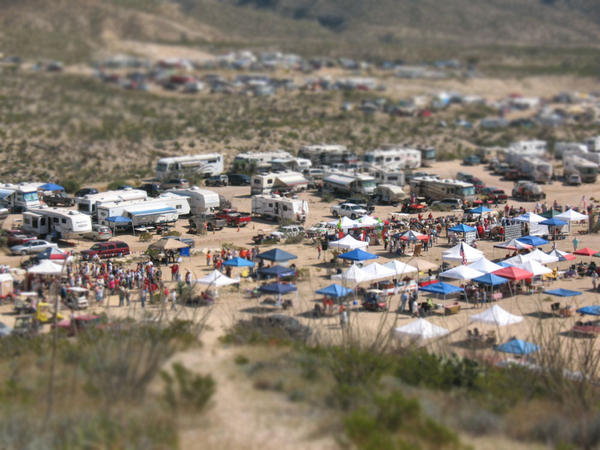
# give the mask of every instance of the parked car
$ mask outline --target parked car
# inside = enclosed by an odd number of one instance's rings
[[[251,183],[251,179],[252,178],[247,175],[241,174],[230,174],[229,173],[228,178],[229,185],[234,186],[249,186]]]
[[[188,188],[189,184],[187,180],[182,178],[173,178],[175,179],[170,179],[162,183],[161,186],[164,190],[176,188]]]
[[[83,234],[84,239],[90,239],[96,241],[108,241],[112,237],[112,233],[111,229],[107,226],[98,224],[92,224],[92,231]]]
[[[351,203],[359,206],[364,209],[368,211],[369,214],[373,213],[375,209],[375,205],[373,204],[372,200],[367,200],[363,198],[355,197],[357,198],[351,198],[347,199],[343,202],[341,203]]]
[[[137,188],[144,191],[151,197],[158,197],[163,191],[160,184],[158,183],[146,183]]]
[[[49,242],[42,240],[35,239],[22,243],[24,244],[14,246],[10,248],[12,254],[17,255],[23,255],[39,253],[49,248],[58,248],[57,244]]]
[[[225,208],[215,214],[217,218],[225,220],[228,226],[236,226],[243,227],[250,223],[252,219],[250,213],[241,212],[231,209]]]
[[[189,217],[189,225],[190,233],[196,233],[201,232],[205,229],[208,231],[220,230],[224,228],[227,224],[226,220],[217,218],[215,214],[211,213],[202,213],[195,216]]]
[[[84,197],[85,195],[96,194],[99,192],[97,189],[93,188],[83,188],[74,193],[75,197]]]
[[[220,175],[212,176],[205,179],[205,185],[208,186],[226,186],[229,184],[229,180],[227,175],[222,174]]]
[[[9,248],[15,246],[20,245],[26,242],[37,239],[34,235],[29,235],[20,230],[8,230],[6,233],[8,234],[7,239],[7,245]]]
[[[467,166],[471,166],[480,164],[481,163],[481,159],[479,156],[475,155],[469,155],[463,159],[463,165]]]
[[[508,195],[506,194],[504,190],[494,187],[485,187],[479,192],[484,199],[500,203],[506,203],[508,199]]]
[[[339,217],[344,216],[349,217],[353,220],[365,215],[369,212],[357,205],[349,203],[343,203],[343,204],[330,207],[331,214],[335,217]]]
[[[74,197],[67,194],[63,191],[58,192],[44,195],[42,199],[48,206],[73,206],[75,203]]]
[[[83,259],[91,259],[97,255],[98,257],[102,258],[106,258],[118,256],[122,256],[129,255],[130,251],[129,246],[125,242],[119,241],[110,241],[98,243],[93,245],[90,249],[81,251],[81,255]]]
[[[303,227],[299,225],[288,225],[286,226],[282,226],[277,230],[271,233],[270,237],[278,241],[284,240],[290,237],[299,235],[304,236],[305,232]]]

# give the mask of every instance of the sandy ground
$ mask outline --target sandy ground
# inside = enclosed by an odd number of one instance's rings
[[[217,302],[211,309],[180,308],[167,314],[194,319],[208,312],[208,330],[202,335],[203,349],[177,355],[187,365],[215,375],[219,389],[212,408],[206,417],[209,433],[194,426],[182,433],[182,448],[198,447],[199,432],[207,440],[202,448],[224,448],[247,448],[332,448],[337,446],[335,440],[320,433],[318,412],[306,410],[276,394],[261,394],[261,401],[249,407],[257,395],[249,382],[234,370],[235,349],[224,348],[218,339],[236,320],[276,309],[260,304],[259,300],[245,298],[244,290],[256,286],[253,282],[243,280],[239,288],[221,288]],[[297,245],[282,246],[289,252],[298,255],[296,266],[309,269],[310,277],[298,283],[298,293],[291,296],[293,307],[281,313],[293,316],[314,329],[314,340],[339,341],[342,335],[338,316],[315,319],[304,317],[303,313],[311,311],[319,297],[313,292],[331,283],[327,268],[317,258],[317,251],[309,242]],[[531,333],[539,324],[567,345],[578,345],[578,341],[560,334],[572,327],[577,318],[536,318],[539,311],[550,312],[549,302],[542,301],[545,295],[530,295],[501,300],[499,304],[511,313],[524,316],[525,320],[519,324],[496,330],[501,342],[513,336],[523,339],[531,339]],[[182,270],[190,269],[196,278],[209,272],[202,249],[217,248],[224,242],[250,247],[252,236],[260,229],[275,229],[273,224],[254,222],[239,231],[230,228],[202,237],[195,236],[197,255],[184,259]],[[390,313],[359,312],[357,305],[351,308],[350,321],[352,329],[367,341],[380,329],[389,332],[393,327],[406,324],[413,320],[406,314],[397,314],[398,296],[391,298]],[[461,312],[452,316],[434,315],[427,319],[452,331],[451,336],[433,345],[441,345],[447,350],[464,352],[459,343],[465,339],[470,315],[482,311],[464,303]],[[560,204],[578,205],[584,193],[588,199],[598,186],[567,187],[555,183],[544,187],[550,204],[555,198]],[[459,169],[476,174],[487,184],[497,186],[509,191],[512,185],[491,175],[480,166],[475,168],[461,167],[458,162],[436,163],[429,171],[445,176],[454,176]],[[599,294],[590,292],[592,282],[590,278],[555,281],[550,286],[584,291],[583,295],[565,301],[577,307],[600,303]],[[330,220],[329,205],[308,192],[300,195],[310,201],[308,226],[321,220]],[[231,199],[235,208],[250,211],[249,187],[215,188]],[[92,307],[115,317],[131,316],[140,317],[141,309],[134,295],[135,302],[128,308],[117,308],[117,297],[111,298],[109,307]],[[445,239],[440,239],[440,244],[422,256],[440,265],[442,251],[447,248]],[[504,252],[492,248],[493,242],[483,241],[478,245],[490,260],[504,256]],[[122,236],[130,245],[135,256],[139,256],[149,246],[132,236]],[[581,246],[600,250],[600,235],[579,236]],[[0,309],[0,320],[11,326],[14,319],[11,305],[2,305]],[[386,263],[391,257],[380,246],[371,246],[368,250],[379,255],[378,263]],[[21,257],[0,255],[0,263],[18,267]],[[375,216],[385,217],[397,208],[377,206]],[[560,250],[572,250],[570,239],[557,244]],[[18,223],[18,216],[11,216],[4,224],[5,228]],[[91,242],[79,241],[76,250],[90,248]],[[163,271],[165,280],[171,278],[166,267]],[[147,311],[158,314],[159,309],[150,307]],[[403,257],[402,262],[411,263],[411,257]],[[177,228],[184,233],[183,220]],[[570,263],[558,263],[562,269]],[[533,204],[523,204],[528,209]]]

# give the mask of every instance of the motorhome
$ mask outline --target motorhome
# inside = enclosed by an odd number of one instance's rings
[[[330,173],[323,178],[323,192],[327,191],[345,196],[356,194],[368,196],[373,196],[376,185],[375,178],[369,175],[354,175],[342,173]]]
[[[156,166],[156,178],[160,180],[167,178],[174,177],[187,176],[197,174],[205,177],[223,174],[224,166],[223,156],[218,153],[210,153],[205,154],[191,155],[171,157],[167,157],[159,159]]]
[[[356,163],[359,159],[357,155],[349,150],[346,146],[334,144],[321,144],[317,145],[310,145],[301,147],[298,153],[298,157],[309,159],[314,166],[331,166],[334,164],[341,164],[345,165],[351,163]]]
[[[116,202],[137,201],[141,201],[147,199],[148,195],[146,191],[142,190],[128,188],[126,189],[101,192],[96,194],[88,194],[83,197],[77,197],[75,200],[77,206],[77,210],[85,214],[91,215],[93,218],[97,217],[97,208],[102,205]]]
[[[564,154],[563,161],[563,170],[565,178],[573,174],[579,174],[582,183],[595,183],[597,179],[599,165],[584,158],[575,153],[568,152]]]
[[[564,154],[572,152],[581,152],[588,153],[588,147],[584,144],[576,142],[557,142],[554,146],[554,156],[558,159],[562,159]]]
[[[302,172],[312,167],[312,163],[310,159],[302,158],[294,158],[288,159],[275,159],[271,161],[271,170],[276,171],[297,171]]]
[[[43,207],[33,208],[23,213],[23,231],[29,233],[33,233],[39,236],[50,235],[56,234],[57,238],[73,238],[92,231],[92,224],[91,217],[78,211],[61,208]]]
[[[451,179],[438,179],[426,176],[424,177],[415,177],[410,180],[410,184],[411,192],[417,197],[424,197],[429,200],[460,199],[466,204],[475,200],[475,188],[473,184]]]
[[[187,197],[170,193],[164,193],[158,197],[139,201],[119,202],[107,203],[97,207],[98,223],[102,225],[112,225],[108,218],[121,216],[130,219],[134,226],[143,225],[150,225],[158,223],[168,223],[175,222],[180,216],[184,216],[190,214],[190,205]]]
[[[251,180],[251,195],[262,194],[268,194],[274,192],[295,192],[307,189],[309,182],[300,172],[287,171],[286,172],[270,173],[266,173],[254,175]]]
[[[245,171],[251,168],[254,168],[260,170],[270,169],[272,160],[290,160],[294,157],[289,153],[282,150],[276,150],[278,151],[266,152],[247,152],[236,155],[233,161],[233,171]]]
[[[418,149],[421,153],[421,164],[424,165],[428,165],[434,163],[436,160],[436,152],[435,148],[431,147],[422,147]]]
[[[585,140],[585,144],[587,147],[589,152],[598,153],[600,152],[600,136],[594,136],[596,137],[589,138]]]
[[[526,178],[538,183],[547,183],[551,181],[553,174],[553,167],[551,163],[538,157],[526,156],[518,160],[517,167],[522,178]]]
[[[380,148],[366,152],[363,157],[364,162],[372,166],[390,169],[415,169],[421,167],[421,153],[418,149],[407,148],[399,146],[389,145],[385,145]]]
[[[252,215],[279,222],[286,222],[303,223],[306,221],[309,211],[308,206],[308,202],[304,200],[287,198],[272,194],[270,195],[257,195],[252,197]]]
[[[381,169],[377,169],[370,172],[373,177],[374,177],[377,184],[390,184],[398,186],[403,186],[406,184],[406,180],[405,173],[401,170],[397,170],[389,169],[391,170]]]
[[[220,207],[220,199],[218,193],[206,189],[202,189],[197,186],[193,186],[186,189],[172,189],[167,192],[187,198],[190,206],[190,213],[194,215],[213,211]]]
[[[512,144],[506,149],[504,150],[503,155],[504,161],[514,168],[520,169],[521,164],[520,160],[524,157],[543,158],[547,157],[546,146],[545,141],[520,141]]]
[[[34,208],[38,208],[41,204],[38,190],[42,183],[23,183],[19,184],[4,184],[0,185],[0,203],[9,210],[16,213],[22,212]]]

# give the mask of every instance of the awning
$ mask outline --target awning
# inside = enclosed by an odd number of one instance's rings
[[[143,210],[135,211],[125,210],[131,215],[137,217],[148,216],[153,215],[164,214],[177,213],[177,209],[170,207],[164,207],[166,208],[161,208],[149,210]]]

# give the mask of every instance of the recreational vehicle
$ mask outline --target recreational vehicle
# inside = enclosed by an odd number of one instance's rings
[[[190,214],[190,207],[188,199],[182,196],[170,193],[165,193],[158,197],[141,201],[119,202],[109,203],[98,206],[97,210],[98,218],[98,223],[104,225],[111,225],[109,218],[122,216],[128,218],[134,226],[141,225],[150,225],[158,223],[166,223],[175,222],[180,216],[184,216]]]
[[[271,152],[252,152],[240,153],[236,155],[233,161],[233,171],[244,171],[253,168],[259,170],[270,169],[272,160],[289,160],[293,158],[291,154],[282,150],[279,150]]]
[[[588,147],[584,144],[576,142],[557,142],[554,147],[554,157],[561,160],[566,153],[575,152],[579,152],[588,153]]]
[[[298,153],[298,157],[311,160],[312,164],[316,166],[330,166],[334,164],[344,164],[354,163],[359,160],[358,156],[354,153],[348,150],[347,146],[332,144],[322,144],[318,145],[310,145],[301,147]]]
[[[272,194],[270,195],[257,195],[252,197],[252,215],[279,222],[284,222],[304,223],[308,215],[308,202],[304,200],[286,198]]]
[[[413,177],[410,181],[411,192],[417,197],[424,197],[429,200],[460,199],[465,203],[469,203],[475,200],[475,188],[473,184],[451,179],[436,179],[432,177]]]
[[[289,171],[288,172],[270,173],[254,175],[251,180],[251,194],[268,194],[272,192],[295,192],[307,189],[309,182],[301,173]]]
[[[167,157],[159,159],[156,166],[156,177],[160,180],[171,177],[181,176],[185,176],[193,174],[198,174],[205,177],[209,176],[220,175],[224,169],[223,155],[216,153],[209,153],[207,154],[190,155],[171,157]]]
[[[388,184],[381,184],[376,187],[375,192],[375,202],[382,204],[386,204],[397,205],[403,200],[407,198],[407,195],[400,186],[396,185]]]
[[[14,212],[22,212],[34,208],[38,208],[40,205],[40,199],[38,190],[42,183],[23,183],[21,184],[6,184],[0,185],[0,203],[11,211]]]
[[[399,186],[404,186],[406,183],[406,179],[404,171],[389,169],[391,170],[382,169],[372,170],[371,175],[374,177],[377,184],[387,184]]]
[[[391,169],[415,169],[421,167],[421,153],[419,150],[390,145],[384,145],[381,148],[366,152],[363,158],[364,162],[372,166]]]
[[[522,177],[529,179],[537,183],[546,183],[551,181],[553,173],[553,167],[551,163],[540,158],[530,156],[526,156],[519,159],[517,167]]]
[[[323,191],[327,191],[346,196],[356,194],[368,196],[372,196],[376,186],[376,182],[374,177],[367,175],[353,175],[341,173],[331,173],[323,178]]]
[[[600,152],[600,136],[596,136],[588,139],[586,139],[585,144],[587,147],[589,152]]]
[[[142,190],[128,188],[128,189],[109,191],[102,192],[95,194],[89,194],[75,199],[78,211],[92,216],[93,218],[97,217],[97,208],[102,205],[116,202],[139,201],[145,200],[148,195],[146,191]]]
[[[312,163],[310,159],[302,158],[293,158],[289,159],[273,159],[271,162],[271,170],[276,171],[297,171],[301,172],[308,169],[312,167]]]
[[[598,164],[588,160],[576,154],[569,153],[565,153],[563,159],[564,170],[563,168],[565,178],[573,174],[579,174],[582,183],[596,183],[598,172]]]
[[[202,189],[196,186],[193,186],[187,189],[172,189],[167,192],[184,197],[188,199],[191,214],[195,215],[212,211],[220,207],[220,201],[219,194],[215,192],[206,189]]]
[[[74,210],[69,210],[62,208],[40,207],[23,212],[23,231],[29,233],[33,233],[39,236],[50,235],[56,234],[57,238],[69,238],[81,236],[82,234],[91,232],[92,228],[92,224],[90,216]]]

